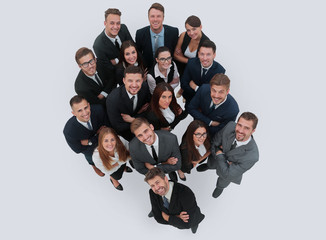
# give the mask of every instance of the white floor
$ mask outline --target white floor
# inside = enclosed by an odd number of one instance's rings
[[[160,225],[147,217],[150,207],[147,184],[143,182],[143,176],[137,173],[125,174],[121,182],[125,189],[122,193],[114,189],[108,179],[98,177],[88,165],[82,155],[77,155],[68,148],[62,133],[64,124],[71,115],[68,101],[74,93],[73,84],[78,71],[74,58],[75,51],[82,46],[91,47],[95,38],[103,29],[104,11],[110,7],[118,7],[122,12],[122,22],[126,24],[134,37],[137,28],[148,25],[147,12],[151,2],[141,0],[132,2],[128,1],[58,1],[52,2],[32,0],[9,2],[3,4],[0,16],[1,32],[1,103],[2,149],[0,177],[1,194],[0,207],[0,239],[94,239],[116,237],[123,239],[169,239],[250,239],[254,240],[295,239],[325,239],[325,157],[322,151],[325,140],[325,58],[326,52],[325,17],[323,1],[235,1],[160,1],[166,8],[165,23],[179,28],[180,32],[184,31],[184,21],[191,14],[197,15],[202,19],[203,30],[218,46],[216,60],[226,68],[231,81],[231,93],[238,101],[241,111],[253,111],[260,119],[255,135],[260,151],[260,160],[244,177],[241,185],[230,185],[217,200],[210,197],[217,179],[214,171],[199,173],[195,171],[187,177],[186,183],[195,192],[198,204],[206,217],[199,227],[197,234],[193,235],[190,230],[179,230],[169,226]],[[190,120],[189,116],[175,131],[180,138]]]

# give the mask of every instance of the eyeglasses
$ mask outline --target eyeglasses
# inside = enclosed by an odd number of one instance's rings
[[[90,61],[82,63],[82,64],[79,65],[84,68],[88,68],[90,64],[91,65],[94,65],[96,61],[96,59],[94,58],[90,60]]]
[[[204,134],[198,133],[194,133],[195,137],[199,139],[200,138],[202,137],[205,138],[207,137],[207,133],[202,133]]]
[[[167,58],[159,58],[158,60],[162,63],[164,63],[166,60],[167,62],[172,60],[172,57],[171,56]]]

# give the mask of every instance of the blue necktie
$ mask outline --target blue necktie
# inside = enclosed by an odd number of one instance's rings
[[[89,120],[87,123],[87,125],[89,130],[93,130],[92,126],[91,125]]]
[[[163,198],[163,204],[166,209],[169,209],[169,204],[168,200],[164,195]]]

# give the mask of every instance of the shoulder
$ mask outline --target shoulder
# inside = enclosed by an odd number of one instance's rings
[[[162,25],[164,26],[164,30],[166,30],[170,32],[174,32],[174,33],[178,32],[178,28],[167,25]]]
[[[149,26],[146,26],[142,28],[137,30],[136,32],[136,36],[138,33],[140,35],[146,33],[148,30],[149,32]]]
[[[196,65],[200,64],[199,58],[195,57],[197,58],[192,58],[188,59],[188,61],[187,65]]]
[[[238,105],[236,100],[235,100],[231,94],[228,94],[227,97],[227,101],[225,101],[229,104],[228,105],[233,107],[234,108],[238,109]]]
[[[121,86],[119,86],[119,87],[112,90],[108,96],[108,98],[117,100],[121,100],[115,97],[118,97],[116,96],[122,95],[123,91],[124,89],[125,91],[125,86],[123,85]]]
[[[168,131],[164,130],[158,130],[154,132],[158,135],[159,139],[169,139],[170,141],[173,140],[177,139],[176,135]]]
[[[73,129],[74,129],[77,123],[78,123],[75,116],[72,116],[66,123],[64,127],[64,130],[63,131],[65,135]]]
[[[104,29],[96,38],[94,42],[94,47],[96,47],[99,43],[100,45],[103,40],[104,38],[105,40],[104,36],[105,38]]]
[[[215,68],[217,73],[223,73],[224,74],[226,70],[225,69],[221,64],[214,60],[213,65],[214,65],[214,69]]]
[[[174,182],[174,190],[178,190],[177,191],[183,198],[187,198],[187,200],[189,196],[194,196],[194,194],[191,189],[187,186],[177,182]]]

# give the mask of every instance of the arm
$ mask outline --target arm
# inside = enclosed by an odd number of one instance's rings
[[[177,215],[171,215],[169,216],[169,220],[168,222],[169,224],[181,229],[185,228],[189,228],[191,227],[195,217],[198,207],[197,205],[195,196],[193,192],[189,188],[185,186],[185,187],[181,189],[183,190],[178,192],[178,200],[180,204],[181,202],[182,208],[181,212]],[[181,216],[183,215],[188,215],[188,220],[186,216]]]
[[[203,90],[205,89],[202,86],[197,92],[190,102],[187,109],[190,115],[194,117],[194,119],[197,119],[202,121],[209,126],[211,119],[205,115],[204,115],[200,109],[201,102],[206,98],[205,93],[207,96],[207,92]]]
[[[135,138],[130,142],[129,146],[130,150],[131,159],[133,162],[135,169],[140,173],[144,175],[147,173],[148,169],[145,165],[144,161],[143,154],[142,152],[139,152],[139,145],[137,141],[139,141],[139,140]]]
[[[174,53],[174,58],[178,61],[183,63],[187,63],[188,62],[188,58],[183,55],[185,54],[183,54],[181,49],[182,43],[184,39],[184,37],[186,33],[187,32],[184,32],[180,34],[176,47]]]
[[[160,196],[155,194],[150,188],[149,192],[151,205],[152,207],[152,211],[154,215],[155,220],[159,223],[163,224],[167,224],[169,223],[165,220],[164,219],[162,215],[162,212],[160,200]]]
[[[195,91],[191,88],[189,84],[192,79],[191,74],[191,68],[194,67],[192,63],[192,61],[188,61],[188,64],[187,64],[184,72],[181,78],[181,87],[184,91],[184,97],[187,99],[191,98],[195,93]]]
[[[181,155],[178,143],[177,138],[174,134],[170,133],[169,133],[171,137],[167,139],[169,139],[169,146],[171,149],[170,159],[172,157],[176,158],[177,160],[175,164],[163,163],[165,164],[159,164],[157,167],[161,168],[165,173],[175,171],[180,169],[181,167]],[[166,162],[169,160],[165,161]],[[174,160],[173,162],[175,162]]]
[[[156,82],[154,78],[151,74],[147,74],[147,81],[148,85],[151,95],[152,95],[154,90],[156,86]]]

